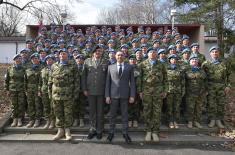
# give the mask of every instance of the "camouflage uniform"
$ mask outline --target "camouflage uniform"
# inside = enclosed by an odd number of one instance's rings
[[[223,120],[224,116],[225,97],[225,93],[224,91],[225,87],[229,87],[230,85],[230,81],[229,77],[231,73],[230,67],[227,61],[226,60],[221,58],[218,63],[215,64],[211,61],[207,61],[202,64],[202,68],[205,70],[208,80],[208,116],[210,120]]]
[[[183,96],[185,92],[185,84],[184,75],[179,65],[177,64],[175,69],[171,68],[170,64],[169,64],[166,69],[167,71],[167,86],[168,84],[167,91],[167,117],[169,122],[173,122],[174,121],[178,122],[179,121],[180,113],[180,104]]]
[[[47,120],[48,119],[54,120],[55,118],[53,111],[53,107],[51,99],[52,98],[48,95],[52,93],[49,93],[48,84],[49,76],[51,69],[49,67],[45,67],[41,70],[41,74],[39,82],[39,91],[41,92],[41,96],[43,105],[43,110],[44,116]]]
[[[9,91],[10,95],[10,99],[12,108],[12,117],[15,118],[23,118],[25,111],[25,100],[24,85],[25,71],[23,67],[21,66],[16,67],[15,65],[11,66],[7,69],[7,72],[5,76],[5,90]]]
[[[144,119],[146,124],[146,128],[147,132],[152,132],[157,134],[159,132],[160,124],[162,101],[163,97],[161,95],[162,93],[166,93],[166,75],[167,77],[166,70],[164,66],[164,65],[157,61],[157,63],[153,65],[150,64],[149,59],[148,59],[144,61],[139,65],[140,72],[140,76],[137,80],[137,88],[138,92],[143,92],[143,108],[144,106],[143,113]]]
[[[201,119],[202,108],[203,104],[203,100],[202,95],[205,93],[206,89],[206,83],[207,85],[206,79],[206,75],[204,71],[200,68],[197,70],[193,70],[190,66],[185,72],[185,76],[186,98],[186,109],[187,121],[191,122],[195,121],[200,123]]]
[[[74,98],[75,80],[77,71],[76,73],[75,65],[69,61],[68,62],[67,64],[61,64],[58,62],[52,65],[51,72],[51,73],[49,77],[49,86],[52,92],[52,96],[54,111],[56,118],[56,126],[59,128],[67,128],[72,126],[73,120],[73,115],[72,108],[74,101],[73,96]]]
[[[38,96],[39,82],[40,74],[41,70],[41,66],[40,65],[34,66],[33,67],[33,63],[29,68],[27,68],[25,72],[26,72],[26,76],[25,80],[26,90],[27,97],[28,109],[28,113],[30,120],[35,120],[35,119],[39,120],[42,117],[43,113],[43,107],[41,102],[41,98]]]

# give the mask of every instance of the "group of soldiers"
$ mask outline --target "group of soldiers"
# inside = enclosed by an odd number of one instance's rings
[[[105,86],[108,66],[116,63],[116,53],[121,51],[126,63],[129,63],[133,68],[136,85],[136,95],[134,103],[128,105],[129,120],[128,127],[138,127],[138,122],[141,114],[143,116],[146,127],[146,141],[159,141],[158,135],[161,122],[162,107],[164,103],[167,106],[165,112],[169,128],[179,128],[179,121],[182,107],[184,108],[184,112],[188,128],[202,128],[201,121],[203,107],[207,107],[208,121],[208,126],[213,128],[216,124],[219,128],[224,128],[223,121],[225,100],[226,94],[230,93],[230,85],[229,81],[230,69],[228,61],[221,57],[219,47],[213,46],[209,51],[211,59],[207,60],[200,50],[200,45],[196,43],[189,44],[191,39],[186,35],[182,35],[175,29],[164,32],[162,28],[152,32],[150,27],[139,26],[136,33],[131,26],[124,30],[117,24],[114,29],[102,25],[100,29],[96,26],[87,27],[84,33],[81,29],[75,30],[69,23],[63,28],[52,23],[50,29],[46,27],[40,28],[38,35],[35,39],[26,41],[26,47],[13,57],[13,65],[8,68],[5,79],[5,88],[10,98],[12,105],[12,127],[21,127],[25,114],[29,117],[28,128],[38,128],[43,117],[46,121],[43,129],[52,129],[56,126],[59,130],[53,139],[57,140],[65,136],[67,140],[71,139],[70,127],[79,125],[80,127],[84,126],[85,107],[87,102],[89,103],[89,120],[90,130],[87,138],[91,139],[96,135],[98,140],[102,138],[104,122],[104,112],[108,113],[108,107],[105,103]]]

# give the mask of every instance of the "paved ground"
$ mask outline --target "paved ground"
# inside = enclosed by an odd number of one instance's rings
[[[159,154],[164,155],[217,155],[234,155],[234,153],[219,146],[192,146],[188,147],[180,146],[171,146],[149,145],[136,144],[128,145],[125,144],[121,145],[102,144],[86,143],[73,144],[67,143],[51,143],[53,144],[45,143],[0,143],[0,154],[3,155],[72,155],[76,155],[80,154],[85,155],[93,154],[98,155],[141,155],[145,154],[150,155],[155,155]]]

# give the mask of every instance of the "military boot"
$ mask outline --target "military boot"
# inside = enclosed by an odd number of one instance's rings
[[[208,127],[213,128],[215,125],[215,120],[210,120],[210,124],[209,122]]]
[[[149,142],[150,140],[151,142],[151,137],[152,133],[151,132],[147,132],[145,137],[145,141]]]
[[[80,127],[84,127],[85,126],[84,119],[80,119],[79,126]]]
[[[49,129],[51,129],[55,128],[55,121],[53,120],[51,120],[49,127]]]
[[[68,139],[68,141],[72,139],[70,131],[70,129],[68,128],[65,129],[65,136],[67,141]]]
[[[178,129],[179,127],[177,122],[176,121],[172,122],[174,123],[174,128]]]
[[[48,129],[50,125],[50,120],[48,119],[46,119],[46,123],[43,128],[44,129]]]
[[[53,140],[58,140],[62,138],[63,138],[65,133],[64,134],[64,129],[62,128],[58,128],[57,134],[53,137]]]
[[[188,128],[193,128],[193,122],[191,121],[189,121],[187,125]]]
[[[216,124],[218,128],[222,128],[222,129],[226,127],[222,124],[221,120],[216,120]]]
[[[30,120],[28,124],[26,126],[27,128],[31,128],[33,125],[34,124],[34,120]]]
[[[132,127],[132,121],[128,121],[128,127]]]
[[[14,118],[12,123],[11,126],[12,127],[16,127],[17,126],[17,122],[18,122],[17,118]]]
[[[200,130],[202,128],[201,124],[199,122],[195,121],[194,123],[195,127],[199,128]]]
[[[17,126],[20,127],[22,126],[22,119],[20,118],[18,118],[18,121]]]
[[[138,127],[138,121],[134,120],[136,121],[133,121],[133,127],[136,128]]]
[[[155,142],[159,142],[159,138],[157,134],[155,133],[152,134],[153,140]]]
[[[33,127],[35,128],[39,127],[40,123],[40,120],[36,119],[34,124]]]
[[[78,126],[78,119],[74,119],[73,125],[71,126],[75,127]]]

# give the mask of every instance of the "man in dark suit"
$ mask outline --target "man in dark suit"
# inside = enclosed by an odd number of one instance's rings
[[[117,63],[114,64],[109,66],[108,69],[106,80],[106,86],[105,91],[106,103],[111,105],[110,106],[110,128],[109,135],[107,139],[107,140],[111,142],[114,136],[115,122],[116,117],[119,104],[120,104],[122,119],[123,128],[122,130],[123,136],[126,142],[129,143],[131,142],[131,139],[128,134],[128,102],[130,103],[134,103],[135,93],[136,95],[135,85],[135,81],[134,76],[133,67],[127,63],[124,63],[124,54],[121,50],[116,53],[116,57]]]
[[[105,101],[104,103],[105,85],[105,80],[107,73],[108,64],[108,60],[104,59],[102,56],[102,49],[98,46],[96,46],[93,51],[92,56],[92,58],[89,58],[85,60],[84,68],[84,72],[82,76],[82,88],[86,97],[88,97],[89,107],[89,116],[90,126],[89,133],[87,137],[88,139],[92,139],[96,135],[97,139],[101,139],[102,137],[104,122],[103,114],[104,112],[104,107]]]

